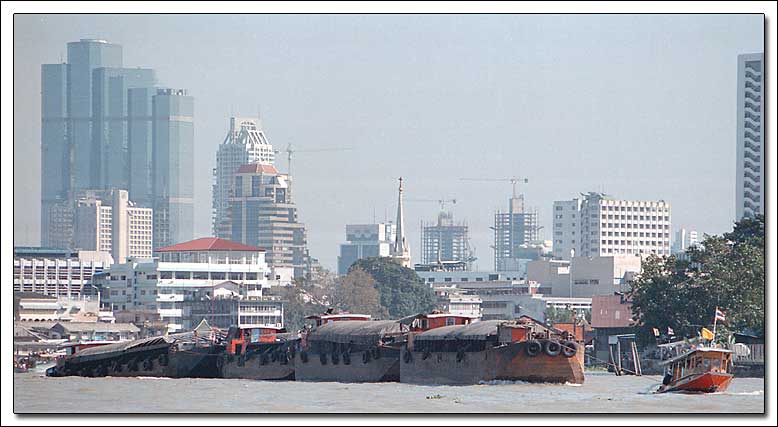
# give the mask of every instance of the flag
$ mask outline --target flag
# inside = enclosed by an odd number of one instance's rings
[[[667,331],[668,335],[674,335],[674,333],[673,329],[668,326]]]
[[[653,330],[654,335],[657,337],[660,335],[660,331],[656,328],[652,328]]]
[[[711,340],[714,338],[714,334],[709,330],[707,328],[703,327],[701,330],[701,335],[703,339],[707,340]]]
[[[721,321],[725,321],[726,320],[726,316],[724,312],[717,307],[716,310],[715,316],[715,320]]]

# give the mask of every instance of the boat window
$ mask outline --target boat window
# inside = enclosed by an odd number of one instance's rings
[[[712,360],[712,366],[715,370],[719,370],[721,366],[721,362],[719,359],[716,359]]]

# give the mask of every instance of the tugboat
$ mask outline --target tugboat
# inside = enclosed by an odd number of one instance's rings
[[[55,377],[68,376],[100,377],[111,376],[129,377],[142,376],[181,378],[218,378],[221,374],[216,362],[224,347],[220,342],[223,337],[217,329],[211,329],[204,321],[194,331],[189,332],[96,346],[84,349],[59,359],[56,365],[46,370],[46,375]]]
[[[231,327],[228,332],[225,352],[221,354],[217,360],[217,365],[221,372],[221,378],[233,378],[263,380],[295,380],[295,367],[294,358],[300,346],[300,335],[288,333],[282,328],[261,327],[247,328]]]
[[[526,315],[517,320],[490,320],[439,327],[410,337],[403,351],[400,373],[400,381],[405,383],[451,385],[465,385],[500,380],[580,384],[584,382],[583,358],[582,344],[567,332],[546,326]]]
[[[309,316],[308,320],[315,320],[315,327],[302,333],[302,347],[294,359],[295,371],[295,379],[300,381],[379,382],[399,381],[400,375],[399,356],[408,328],[396,320],[373,321],[369,315],[334,313],[330,312],[320,316]]]
[[[662,384],[656,393],[674,392],[693,393],[712,393],[725,391],[733,379],[732,368],[732,350],[708,347],[691,347],[689,350],[678,356],[661,363],[667,366],[666,373]]]

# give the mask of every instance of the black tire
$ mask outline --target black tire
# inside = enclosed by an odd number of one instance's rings
[[[320,362],[322,365],[326,365],[327,363],[327,358],[326,353],[321,353],[320,356]]]
[[[159,364],[162,366],[167,366],[169,361],[168,355],[164,353],[159,356]]]
[[[365,351],[362,355],[362,360],[363,364],[366,364],[370,362],[370,353],[369,351]]]
[[[260,357],[260,365],[264,365],[268,364],[269,360],[269,359],[268,355],[263,353]]]
[[[562,347],[561,351],[563,356],[567,358],[569,358],[574,357],[577,353],[578,349],[578,345],[576,342],[572,341],[564,341],[566,342],[562,343]]]
[[[276,351],[272,351],[271,354],[270,358],[271,362],[275,362],[278,361],[278,355]]]
[[[410,363],[412,359],[411,351],[410,350],[406,350],[403,357],[406,364]]]
[[[538,355],[542,351],[543,347],[539,341],[535,340],[530,340],[526,342],[525,351],[528,357],[534,357]]]
[[[300,354],[300,358],[303,363],[307,363],[308,361],[308,355],[306,351],[301,351]]]
[[[544,343],[544,353],[550,357],[554,357],[558,356],[561,352],[562,347],[559,341],[549,340]]]
[[[457,362],[461,362],[463,361],[465,357],[465,353],[464,350],[459,350],[457,353],[456,360]]]
[[[331,360],[333,365],[335,365],[339,364],[340,360],[339,356],[337,352],[333,352],[331,355]]]
[[[350,365],[350,353],[348,352],[344,352],[342,356],[343,361],[344,365]]]
[[[145,371],[149,371],[153,369],[153,364],[151,360],[151,359],[146,358],[148,359],[144,359],[143,364],[143,370]]]
[[[380,350],[378,346],[372,348],[372,355],[373,359],[377,359],[376,360],[380,358]]]

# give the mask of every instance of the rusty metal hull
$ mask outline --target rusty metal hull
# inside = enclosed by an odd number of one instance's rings
[[[221,377],[228,379],[245,379],[275,381],[282,380],[295,380],[295,364],[294,359],[274,360],[270,360],[266,357],[264,358],[257,354],[249,355],[243,359],[222,354],[220,355]]]
[[[337,364],[332,363],[331,357],[327,356],[326,364],[322,364],[319,353],[308,354],[307,362],[303,362],[299,353],[294,359],[295,373],[295,379],[299,381],[325,381],[355,383],[360,382],[396,382],[400,380],[400,350],[395,348],[382,347],[378,358],[371,358],[366,364],[363,360],[363,352],[351,353],[349,365],[340,357]]]
[[[542,353],[532,357],[527,355],[524,342],[488,348],[482,351],[465,352],[463,357],[458,356],[457,352],[430,352],[425,359],[425,354],[415,351],[410,352],[411,356],[407,362],[404,353],[400,369],[400,381],[406,383],[464,385],[498,380],[580,384],[584,382],[583,353],[579,350],[575,356],[568,358],[561,355],[552,357]]]

